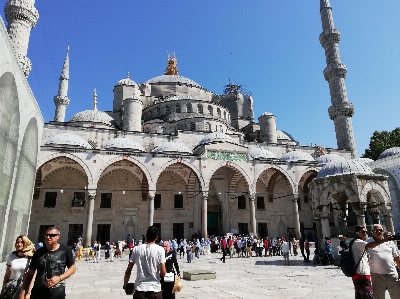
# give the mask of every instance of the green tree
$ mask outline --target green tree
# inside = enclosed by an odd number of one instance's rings
[[[378,158],[381,153],[387,149],[394,147],[400,147],[400,126],[390,132],[386,131],[375,131],[372,136],[370,140],[369,147],[362,156],[364,158],[369,158],[375,160]]]

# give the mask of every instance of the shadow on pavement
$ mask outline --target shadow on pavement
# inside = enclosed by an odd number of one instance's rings
[[[290,260],[290,266],[298,266],[311,267],[309,266],[316,267],[324,267],[324,269],[334,269],[334,270],[338,269],[338,267],[319,264],[314,264],[311,262],[305,262],[302,260]],[[255,265],[259,266],[268,265],[281,266],[285,266],[283,262],[283,257],[281,261],[272,261],[274,260],[268,261],[269,260],[261,261],[257,261],[256,260]]]

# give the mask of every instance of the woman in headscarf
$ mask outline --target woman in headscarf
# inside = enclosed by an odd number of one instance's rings
[[[6,272],[4,276],[2,287],[1,296],[3,298],[11,299],[18,298],[20,290],[21,283],[24,275],[28,267],[33,254],[35,250],[34,244],[24,235],[21,235],[16,238],[15,245],[15,250],[10,254],[6,263]],[[28,296],[33,285],[32,283],[27,293]],[[13,289],[13,291],[6,294],[7,289]]]
[[[171,250],[171,246],[169,242],[168,241],[164,241],[162,245],[165,251],[166,263],[165,263],[167,274],[169,273],[173,273],[174,277],[173,281],[169,282],[164,281],[164,277],[161,277],[162,297],[164,299],[170,299],[175,298],[175,294],[172,294],[172,290],[174,285],[175,278],[175,274],[179,276],[180,278],[179,264],[178,266],[177,258],[176,254],[174,250]]]

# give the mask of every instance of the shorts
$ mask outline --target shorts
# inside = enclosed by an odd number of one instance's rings
[[[289,252],[282,252],[283,259],[284,258],[289,258]]]

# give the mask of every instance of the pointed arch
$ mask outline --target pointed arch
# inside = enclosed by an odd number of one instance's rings
[[[219,163],[214,167],[212,169],[209,173],[209,177],[206,178],[206,188],[208,189],[211,179],[214,174],[219,168],[226,167],[233,169],[237,171],[241,174],[245,181],[245,184],[248,188],[249,192],[253,192],[253,186],[251,183],[250,177],[248,173],[241,167],[237,164],[233,162],[227,161],[222,161]]]
[[[261,170],[256,173],[255,178],[255,182],[256,184],[258,180],[262,174],[266,171],[271,170],[275,170],[275,173],[280,173],[288,185],[291,190],[291,193],[295,194],[297,189],[296,187],[297,185],[292,179],[288,172],[282,168],[276,165],[265,165]],[[268,180],[271,181],[271,180],[272,179]],[[269,182],[268,185],[270,185]]]

